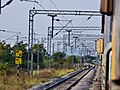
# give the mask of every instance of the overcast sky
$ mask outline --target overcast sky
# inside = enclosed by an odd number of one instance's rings
[[[11,4],[2,9],[0,17],[0,29],[5,29],[7,31],[14,31],[21,32],[23,36],[27,36],[28,32],[28,11],[33,8],[34,4],[35,3],[26,2],[22,2],[19,0],[14,0]],[[54,2],[58,9],[65,10],[92,10],[99,11],[100,5],[100,0],[51,0]],[[46,15],[36,15],[35,19],[35,23],[34,28],[35,32],[42,35],[47,35],[47,29],[51,24],[51,18]],[[85,20],[89,17],[77,16],[65,16],[68,20],[72,20],[70,19],[74,20],[72,21],[73,25],[78,26],[89,26],[87,25],[94,26],[100,26],[100,18],[96,17],[93,17],[88,21]],[[36,0],[46,9],[56,9],[52,3],[51,4],[50,0]],[[0,39],[4,39],[10,36],[6,35],[8,34],[2,34],[4,33],[0,32],[0,36],[7,36],[3,38],[0,37]],[[39,5],[35,4],[36,9],[38,9],[42,10],[42,9]],[[9,0],[0,0],[2,1],[2,5],[3,5]],[[65,18],[61,17],[56,17],[63,20]],[[60,25],[59,23],[55,22],[55,25]],[[65,22],[60,22],[64,25],[67,23]],[[16,33],[12,33],[13,35]]]

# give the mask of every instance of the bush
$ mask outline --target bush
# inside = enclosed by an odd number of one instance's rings
[[[0,63],[0,75],[6,76],[9,70],[9,63],[7,62],[5,63]]]

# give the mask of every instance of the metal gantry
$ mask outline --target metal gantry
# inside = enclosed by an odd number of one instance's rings
[[[98,11],[85,11],[71,10],[30,10],[31,13],[38,14],[48,14],[46,15],[50,14],[48,15],[52,14],[56,15],[54,14],[59,15],[78,15],[91,16],[91,15],[94,16],[101,16],[100,12]]]
[[[100,37],[103,35],[98,35],[94,36],[96,35],[92,35],[86,34],[87,35],[84,34],[80,34],[81,32],[86,30],[91,31],[92,30],[97,31],[101,31],[101,27],[99,26],[81,26],[83,27],[77,26],[68,26],[64,28],[61,27],[62,26],[56,26],[55,25],[54,30],[61,30],[61,28],[62,28],[62,31],[60,32],[68,32],[68,34],[65,34],[63,35],[63,40],[67,40],[64,38],[64,35],[66,36],[67,39],[68,37],[68,41],[67,45],[70,46],[70,40],[71,40],[70,36],[76,37],[78,35],[80,36],[81,35],[81,37],[85,37],[84,38],[80,38],[85,40],[89,38],[85,38],[86,37],[93,37],[91,36],[96,37]],[[59,37],[55,38],[57,37],[51,38],[50,34],[51,36],[52,27],[48,27],[48,44],[47,44],[49,49],[51,49],[51,46],[49,45],[52,38],[52,40],[58,40],[56,39],[60,40],[61,37]],[[63,49],[64,52],[67,48],[66,46],[65,48],[66,44],[67,43],[62,43],[64,44],[63,47],[64,51]],[[51,51],[48,50],[49,54]],[[71,32],[74,32],[72,35]],[[78,34],[74,34],[74,33],[78,33]],[[95,41],[96,39],[97,38],[94,39]],[[91,39],[93,40],[93,38]]]
[[[62,31],[69,30],[101,30],[102,29],[101,26],[68,26],[62,29],[64,30]],[[63,27],[62,26],[56,26],[55,25],[54,30],[59,30]],[[53,29],[51,28],[53,27],[49,26],[50,29]]]
[[[101,16],[100,12],[98,11],[82,11],[68,10],[38,10],[32,9],[34,10],[29,10],[29,30],[28,34],[29,32],[28,36],[29,34],[28,39],[28,71],[30,71],[30,75],[32,76],[33,72],[33,52],[32,48],[33,44],[33,29],[34,21],[34,17],[36,14],[40,14],[43,15],[41,14],[48,15],[54,15],[52,14],[57,15],[78,15],[78,16],[82,15],[87,16],[92,16],[90,15],[95,16]]]
[[[55,37],[51,39],[48,45],[50,46],[48,46],[50,49],[54,47],[55,46],[51,43],[57,42],[55,41],[60,41],[60,43],[63,39],[63,44],[61,44],[63,47],[63,52],[67,52],[67,47],[70,47],[71,45],[74,46],[75,49],[79,48],[77,47],[81,42],[82,40],[82,42],[85,41],[89,42],[93,42],[99,38],[103,36],[101,35],[87,34],[73,34],[69,35],[71,36],[70,40],[72,41],[70,44],[70,46],[68,46],[67,38],[68,38],[67,34],[63,34],[63,37]],[[52,47],[49,45],[53,45],[53,47]],[[49,50],[48,52],[50,52]],[[52,53],[52,52],[51,51],[51,53]]]

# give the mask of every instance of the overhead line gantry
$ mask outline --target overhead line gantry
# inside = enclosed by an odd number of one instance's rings
[[[79,15],[88,16],[92,16],[90,15],[95,16],[101,16],[100,12],[98,11],[83,11],[69,10],[38,10],[32,9],[34,10],[29,10],[29,32],[28,36],[29,34],[28,39],[28,70],[30,70],[30,73],[32,76],[33,72],[33,53],[32,49],[33,43],[33,27],[34,23],[33,25],[34,21],[34,16],[38,14],[44,15],[42,14],[47,15],[76,15],[81,16]],[[30,66],[29,64],[30,61]],[[53,30],[52,31],[53,33]]]

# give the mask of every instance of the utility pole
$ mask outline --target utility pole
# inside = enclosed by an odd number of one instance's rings
[[[49,55],[51,55],[51,44],[52,36],[51,32],[52,32],[50,29],[50,27],[48,27],[48,31],[47,44],[47,50]]]
[[[51,33],[50,28],[48,26],[48,30],[47,43],[47,51],[50,55],[50,51],[49,53],[50,49],[50,45]]]
[[[37,59],[37,74],[39,77],[39,68],[40,70],[39,62],[39,58],[40,54],[39,56],[40,51],[39,48],[40,50],[39,43],[39,39],[38,41],[38,46]]]
[[[49,53],[51,56],[51,48],[52,44],[51,46],[52,39],[52,35],[50,34],[50,43],[49,41],[50,45],[49,44],[50,49],[49,47],[50,51]],[[51,31],[49,32],[51,33]]]
[[[85,48],[85,56],[87,53],[87,48],[86,47],[88,46],[84,46]]]
[[[79,54],[81,54],[80,51],[80,47],[79,50]]]
[[[44,49],[44,38],[41,38],[41,43]]]
[[[82,47],[82,57],[84,53],[83,52],[84,43],[81,43]]]
[[[51,33],[52,37],[53,39],[53,35],[54,25],[54,17],[58,16],[55,14],[49,14],[47,15],[52,17],[52,35]]]
[[[67,43],[65,43],[65,50],[67,53]]]
[[[60,42],[58,40],[57,45],[57,52],[61,51],[60,50]]]
[[[1,0],[0,1],[0,15],[1,13]]]
[[[95,51],[97,51],[97,40],[94,40],[95,44]]]
[[[19,48],[18,43],[19,37],[17,36],[16,47],[16,51],[15,55],[16,53],[15,64],[17,64],[17,81],[19,78],[20,72],[20,68],[19,70],[20,67],[20,64],[22,64],[22,50],[19,50],[18,46]]]
[[[63,52],[66,52],[66,37],[68,36],[64,35],[63,36]]]
[[[20,74],[19,69],[19,62],[17,65],[17,81],[19,77],[19,72]],[[18,50],[18,43],[19,37],[17,35],[17,40],[16,44],[17,42],[17,46],[16,50]]]
[[[73,37],[75,40],[75,51],[76,49],[76,41],[78,37]]]
[[[70,46],[70,32],[73,30],[66,30],[68,33],[68,46]]]
[[[73,46],[69,46],[71,47],[71,54],[73,54]]]
[[[53,44],[53,55],[54,53],[54,42]]]

